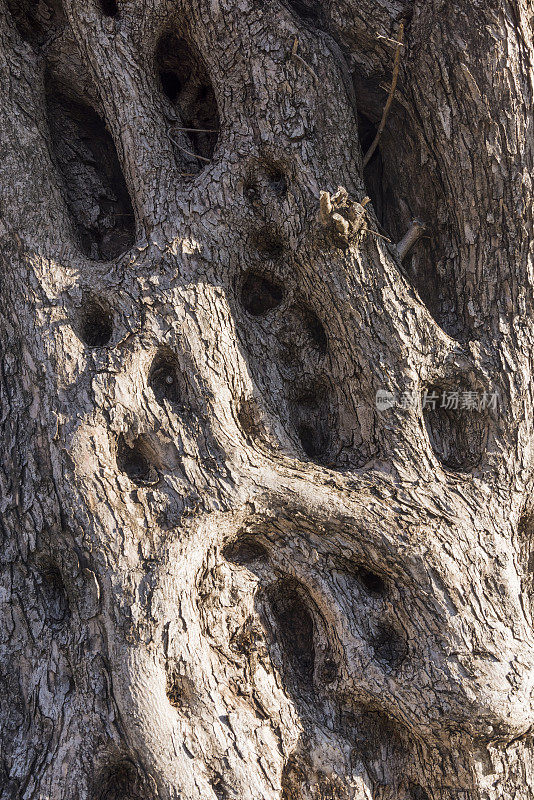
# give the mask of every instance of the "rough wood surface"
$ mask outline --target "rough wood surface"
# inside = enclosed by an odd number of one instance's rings
[[[0,799],[17,800],[528,800],[534,792],[533,477],[533,8],[529,0],[321,0],[0,0],[0,227],[1,435],[0,482]],[[383,116],[401,23],[405,31],[397,87],[377,149],[364,170],[361,163]],[[426,228],[407,254],[395,248],[415,218]],[[440,400],[460,392],[458,409]]]

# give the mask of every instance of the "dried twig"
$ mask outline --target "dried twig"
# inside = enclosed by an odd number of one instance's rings
[[[317,75],[313,69],[297,52],[299,43],[296,36],[292,48],[291,56],[300,62],[304,66],[305,66],[312,75],[319,84],[319,79]]]
[[[383,112],[379,127],[373,141],[363,159],[363,168],[367,165],[375,151],[385,126],[387,118],[393,99],[397,83],[400,64],[400,57],[403,44],[404,28],[404,24],[402,21],[399,26],[399,31],[397,48],[395,54],[392,78],[390,90]]]
[[[403,42],[395,39],[378,34],[376,39],[381,39],[389,42],[398,46],[403,46]]]
[[[216,129],[206,129],[194,128],[184,127],[173,125],[173,129],[177,131],[187,132],[200,133],[217,133],[220,132]]]
[[[426,228],[423,222],[416,218],[413,219],[407,232],[397,245],[397,248],[400,260],[402,261],[408,252],[415,243],[423,234]]]
[[[367,232],[376,236],[379,238],[383,239],[388,242],[391,243],[391,239],[386,236],[379,233],[380,232],[375,231],[372,229],[367,228],[366,231]]]
[[[175,145],[186,154],[203,161],[211,164],[211,159],[205,157],[193,152],[188,150],[177,142],[169,133],[169,136]]]

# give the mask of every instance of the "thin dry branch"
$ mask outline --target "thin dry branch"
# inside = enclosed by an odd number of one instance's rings
[[[185,127],[173,125],[173,130],[184,132],[203,133],[217,133],[220,132],[216,129],[211,129],[195,128]]]
[[[392,79],[388,97],[385,105],[379,127],[373,141],[363,159],[363,167],[366,167],[375,151],[386,124],[387,118],[393,99],[397,83],[400,64],[401,51],[403,46],[404,24],[402,21],[399,26],[399,32],[397,46],[395,54]]]
[[[312,75],[319,84],[319,78],[313,69],[297,52],[299,44],[297,36],[295,37],[292,49],[291,56],[301,63]]]
[[[169,137],[178,148],[183,152],[188,155],[207,163],[211,163],[211,159],[205,157],[197,153],[192,152],[181,145],[170,135]]]
[[[412,247],[423,235],[426,229],[425,224],[418,218],[413,219],[407,232],[397,245],[397,248],[400,260],[402,261]]]

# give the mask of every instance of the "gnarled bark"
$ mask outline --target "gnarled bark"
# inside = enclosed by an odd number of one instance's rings
[[[364,800],[527,800],[533,787],[532,476],[533,16],[526,0],[442,2],[181,0],[0,0],[1,252],[0,323],[4,348],[0,377],[3,454],[0,464],[2,526],[0,615],[0,798],[68,800],[342,799]],[[378,148],[364,169],[362,160],[382,118],[401,23],[405,32],[396,92]],[[423,236],[396,248],[414,218],[424,223]],[[441,400],[460,392],[459,408]]]

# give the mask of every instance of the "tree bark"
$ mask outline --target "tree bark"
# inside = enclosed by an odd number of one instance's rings
[[[534,788],[533,482],[533,137],[534,13],[530,0],[382,0],[62,0],[0,0],[1,240],[0,328],[4,350],[1,366],[0,796],[1,800],[320,800],[528,800]],[[378,147],[364,169],[362,159],[380,124],[399,46],[398,84]],[[415,218],[417,235],[397,247]]]

